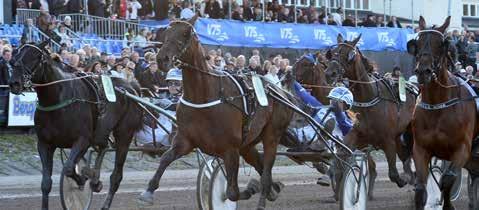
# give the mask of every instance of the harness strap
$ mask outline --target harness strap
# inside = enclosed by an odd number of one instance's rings
[[[202,108],[206,108],[210,107],[215,106],[222,103],[222,100],[220,99],[210,102],[201,104],[197,104],[189,102],[185,99],[182,97],[180,97],[179,101],[183,104],[187,106],[200,109]]]
[[[375,105],[380,102],[381,99],[378,97],[376,97],[370,101],[366,102],[353,102],[353,106],[358,107],[364,108],[371,107]]]
[[[442,103],[434,104],[429,104],[421,101],[421,102],[417,105],[423,109],[428,110],[437,110],[447,108],[454,105],[458,104],[461,100],[458,99],[460,98],[454,98],[450,100]]]
[[[79,100],[73,99],[68,99],[70,100],[66,100],[54,105],[43,107],[45,106],[41,106],[37,101],[37,105],[36,109],[42,111],[48,112],[50,111],[54,111],[63,108],[72,104],[78,101]]]

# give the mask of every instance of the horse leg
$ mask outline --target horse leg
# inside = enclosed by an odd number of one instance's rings
[[[37,144],[37,148],[42,164],[42,179],[41,183],[42,197],[42,208],[43,210],[47,210],[49,207],[49,194],[51,190],[52,184],[52,179],[51,179],[53,164],[53,156],[56,148],[50,145],[45,144],[40,138]]]
[[[389,177],[391,181],[396,183],[398,187],[402,188],[403,187],[408,183],[403,179],[400,176],[396,166],[396,149],[395,144],[385,144],[385,146],[383,149],[384,153],[385,153],[388,164],[388,171]]]
[[[262,190],[259,202],[257,208],[259,210],[265,209],[266,201],[267,196],[271,201],[277,198],[271,198],[270,193],[271,193],[272,179],[272,169],[276,156],[276,152],[279,139],[279,134],[275,136],[275,132],[272,130],[274,126],[270,125],[266,126],[265,130],[263,131],[265,135],[262,135],[264,152],[263,161],[263,172],[261,176],[261,180]],[[274,138],[278,135],[278,139]]]
[[[164,172],[169,165],[175,160],[189,153],[193,150],[193,147],[189,141],[184,137],[177,134],[174,138],[172,147],[165,152],[161,157],[159,166],[156,172],[152,178],[149,182],[146,191],[142,193],[138,199],[142,202],[151,205],[153,204],[153,194],[155,190],[159,188],[159,182]]]
[[[127,130],[118,129],[114,132],[114,136],[116,141],[115,165],[110,178],[110,185],[108,194],[104,202],[102,209],[106,210],[110,208],[113,198],[119,187],[123,176],[123,167],[127,156],[130,143],[134,133],[123,132]]]
[[[69,158],[68,159],[65,164],[63,169],[66,176],[70,177],[75,180],[77,184],[80,188],[84,186],[85,183],[87,178],[84,176],[79,176],[75,170],[76,165],[79,161],[84,155],[87,151],[89,146],[90,146],[90,143],[88,139],[84,137],[81,137],[77,139],[77,140],[73,145],[71,149]]]
[[[377,178],[376,164],[374,160],[371,155],[368,155],[369,177],[370,175],[369,179],[368,194],[368,198],[369,200],[373,200],[374,198],[373,194],[375,182],[376,176]]]
[[[407,145],[402,145],[401,141],[401,137],[398,137],[396,141],[397,149],[398,153],[397,154],[403,165],[403,170],[405,174],[408,178],[408,184],[413,185],[415,179],[414,176],[415,176],[413,170],[412,172],[412,167],[411,163],[412,163],[411,153],[412,147],[412,143],[408,143],[412,140],[405,140]],[[411,137],[409,137],[404,137],[404,139],[407,139]],[[407,136],[409,135],[403,134],[403,136]]]
[[[427,193],[426,189],[428,174],[429,176],[429,163],[431,159],[431,154],[416,144],[414,144],[413,149],[413,156],[416,170],[415,201],[415,210],[423,210],[427,200]]]
[[[236,149],[231,150],[233,151],[229,151],[225,152],[223,156],[224,164],[226,172],[227,184],[226,195],[229,200],[233,201],[237,201],[240,199],[240,195],[237,180],[238,176],[239,162],[239,151]]]
[[[462,169],[462,168],[466,163],[469,158],[467,155],[465,156],[464,154],[470,154],[470,151],[466,149],[466,145],[462,144],[461,148],[454,153],[451,159],[451,163],[448,168],[442,176],[440,182],[439,181],[439,186],[442,192],[442,197],[444,201],[444,204],[443,209],[446,210],[455,209],[451,202],[450,197],[450,193],[455,181],[457,177],[457,176],[456,172]]]
[[[252,165],[260,176],[263,174],[263,158],[262,156],[255,147],[255,145],[251,145],[240,149],[240,154],[248,164]],[[249,182],[246,189],[240,193],[240,200],[246,200],[250,198],[250,197],[260,191],[261,187],[259,183],[255,180]]]

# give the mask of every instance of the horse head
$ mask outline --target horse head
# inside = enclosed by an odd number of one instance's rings
[[[157,57],[157,61],[161,70],[166,71],[172,67],[174,63],[182,60],[189,53],[188,49],[189,50],[195,39],[197,42],[197,36],[194,27],[194,25],[199,16],[196,15],[187,21],[172,21],[168,27],[162,33],[163,44],[158,53]]]
[[[12,59],[13,66],[13,70],[12,75],[9,82],[10,89],[12,93],[17,94],[21,93],[25,87],[29,86],[33,77],[38,74],[37,70],[42,68],[43,64],[46,60],[49,55],[45,48],[45,46],[49,44],[49,39],[37,45],[31,44],[25,44],[20,47],[17,52]]]
[[[318,53],[305,55],[298,59],[293,66],[294,75],[297,81],[302,84],[306,87],[312,89],[311,94],[319,100],[324,104],[330,103],[328,98],[326,97],[330,89],[328,88],[331,83],[327,80],[326,76],[327,60],[320,52],[316,52]]]
[[[419,84],[426,84],[431,82],[441,71],[446,72],[448,67],[443,68],[443,65],[448,63],[449,40],[445,38],[444,33],[449,26],[451,17],[447,17],[443,25],[438,28],[426,29],[426,24],[425,20],[421,15],[419,22],[419,30],[417,39],[410,40],[407,44],[408,53],[415,56],[417,64],[415,71],[417,75]]]
[[[340,81],[344,77],[350,78],[355,78],[354,66],[358,60],[361,56],[359,50],[356,46],[362,36],[360,35],[351,42],[344,40],[341,34],[338,34],[337,41],[337,46],[327,51],[326,58],[329,60],[326,71],[326,78],[329,83],[334,83]]]

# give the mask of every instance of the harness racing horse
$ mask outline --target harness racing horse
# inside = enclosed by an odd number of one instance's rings
[[[262,186],[258,209],[265,209],[266,198],[271,201],[277,198],[275,192],[279,192],[281,184],[272,182],[271,170],[275,160],[277,146],[291,119],[293,110],[268,97],[268,106],[258,106],[255,111],[246,108],[248,103],[243,96],[251,94],[242,91],[237,80],[227,73],[208,70],[204,53],[193,26],[198,17],[194,17],[188,21],[173,21],[165,32],[165,40],[158,53],[157,60],[165,70],[174,61],[177,66],[183,70],[183,95],[177,108],[177,115],[178,131],[172,142],[172,147],[161,157],[159,166],[154,176],[149,182],[147,189],[138,199],[150,205],[153,201],[153,192],[158,188],[161,177],[167,167],[175,160],[197,148],[210,155],[217,156],[224,160],[227,182],[226,198],[233,201],[249,199],[254,192],[251,187],[240,193],[237,181],[240,154],[261,176],[261,182]],[[255,147],[259,142],[263,142],[264,156],[260,155]],[[274,192],[270,191],[273,186]]]
[[[348,78],[349,83],[349,87],[354,96],[353,111],[359,113],[357,116],[357,122],[349,133],[344,138],[345,143],[352,148],[364,148],[370,145],[377,149],[382,149],[387,157],[389,178],[401,188],[413,180],[413,174],[410,163],[411,163],[411,144],[403,145],[401,141],[401,135],[407,131],[411,120],[416,98],[414,94],[408,92],[406,102],[402,103],[394,94],[390,86],[382,79],[377,78],[372,75],[373,68],[369,62],[362,54],[356,46],[360,39],[360,36],[350,42],[344,41],[342,35],[338,33],[337,42],[337,46],[327,52],[326,56],[329,60],[328,67],[326,73],[328,81],[339,81],[344,77]],[[369,155],[369,168],[371,180],[369,183],[369,198],[372,199],[373,195],[374,181],[377,175],[375,162]],[[396,167],[396,153],[403,163],[404,170],[409,177],[409,179],[400,176]],[[404,135],[405,139],[412,135]],[[341,174],[335,176],[339,179]]]
[[[448,71],[452,66],[448,55],[449,41],[445,38],[444,34],[450,23],[450,15],[445,21],[443,25],[437,28],[426,29],[426,22],[421,15],[419,22],[420,31],[417,40],[408,41],[408,52],[416,58],[417,66],[415,70],[420,85],[421,95],[416,108],[412,122],[414,139],[413,155],[416,169],[415,203],[416,209],[423,209],[427,199],[426,185],[429,172],[428,167],[433,156],[452,162],[440,179],[439,184],[444,202],[443,209],[454,209],[450,199],[451,188],[457,177],[456,171],[460,170],[464,167],[468,169],[474,180],[478,177],[477,164],[472,161],[471,149],[474,139],[478,133],[478,115],[475,102],[478,98],[468,84]],[[479,205],[471,200],[470,205],[471,209],[478,209]]]
[[[42,195],[42,209],[48,209],[48,196],[51,190],[52,182],[51,178],[55,148],[71,148],[70,155],[63,168],[63,174],[74,179],[80,188],[84,186],[86,179],[90,178],[92,191],[99,192],[102,187],[99,177],[85,177],[76,173],[75,166],[95,140],[97,120],[99,113],[98,103],[105,103],[99,100],[96,91],[102,91],[94,87],[91,75],[78,76],[77,74],[62,72],[61,63],[52,59],[44,47],[49,43],[46,41],[38,45],[28,44],[21,46],[13,59],[13,73],[10,82],[11,93],[20,94],[25,86],[32,85],[37,93],[38,103],[34,118],[35,128],[38,139],[37,148],[42,164],[42,181],[41,185]],[[102,209],[108,209],[122,179],[123,167],[133,135],[143,127],[142,118],[143,112],[135,102],[123,96],[117,95],[117,102],[104,104],[103,132],[108,135],[112,131],[115,138],[116,153],[115,158],[115,166],[110,178],[110,188]],[[132,85],[120,79],[113,79],[114,85],[132,93],[136,92]],[[100,173],[96,171],[92,173]]]
[[[326,75],[325,71],[327,67],[326,63],[327,61],[325,57],[318,52],[311,55],[305,55],[298,59],[293,65],[293,69],[296,80],[303,86],[307,88],[311,88],[311,95],[320,101],[323,105],[329,104],[329,100],[327,96],[329,92],[333,87],[329,86],[326,79]]]

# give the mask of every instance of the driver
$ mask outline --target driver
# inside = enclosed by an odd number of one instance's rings
[[[316,121],[326,127],[331,123],[328,122],[335,122],[335,125],[332,134],[340,139],[341,139],[353,128],[353,122],[345,112],[352,107],[354,99],[352,94],[346,87],[336,87],[332,89],[328,95],[330,102],[330,107],[323,105],[297,82],[294,82],[294,88],[296,93],[303,102],[314,110],[313,117]],[[311,143],[303,142],[305,138],[298,138],[301,142],[299,147],[288,150],[289,151],[320,151],[324,153],[325,149],[324,145],[319,140],[315,140]],[[330,186],[330,177],[325,175],[318,178],[317,184],[325,186]],[[327,166],[324,164],[314,164],[320,173],[327,174]],[[328,113],[330,108],[332,115]]]
[[[156,120],[152,119],[148,114],[145,118],[145,127],[140,131],[136,134],[136,140],[142,145],[139,145],[147,150],[155,150],[158,148],[171,145],[170,135],[166,132],[158,125]],[[182,74],[181,70],[177,68],[172,68],[174,69],[169,70],[165,79],[167,83],[168,87],[168,96],[165,98],[157,100],[154,103],[167,111],[170,115],[175,115],[176,109],[177,104],[182,93]],[[170,120],[164,115],[160,114],[158,118],[162,126],[166,128],[168,131],[172,132],[172,125]],[[156,147],[155,147],[153,139],[153,131],[156,141]],[[156,156],[152,153],[144,152],[152,157]]]

